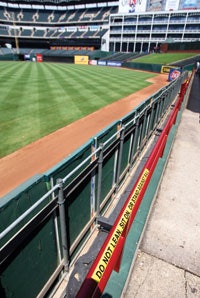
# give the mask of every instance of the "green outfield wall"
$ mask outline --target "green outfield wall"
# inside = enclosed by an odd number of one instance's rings
[[[162,72],[161,71],[161,69],[163,65],[159,64],[142,63],[136,62],[124,62],[122,66],[124,67],[131,68],[143,71],[148,71],[158,73]]]

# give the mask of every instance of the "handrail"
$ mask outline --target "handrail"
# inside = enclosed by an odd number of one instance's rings
[[[56,185],[44,195],[34,204],[20,216],[11,224],[2,232],[0,234],[0,240],[4,237],[18,224],[27,216],[37,207],[50,195],[57,189],[59,188],[59,186],[58,184]]]

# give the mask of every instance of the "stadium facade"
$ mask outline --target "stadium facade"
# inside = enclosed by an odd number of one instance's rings
[[[105,51],[134,52],[144,52],[153,50],[163,43],[188,43],[200,41],[200,0],[182,0],[178,1],[170,0],[127,0],[111,1],[107,2],[103,1],[78,1],[50,0],[46,2],[41,0],[30,1],[26,0],[18,1],[11,0],[7,2],[0,2],[0,44],[2,48],[8,43],[14,48],[51,48],[80,49],[85,48],[93,50],[98,49]]]

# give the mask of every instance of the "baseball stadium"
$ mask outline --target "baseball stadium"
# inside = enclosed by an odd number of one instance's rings
[[[0,298],[88,298],[92,297],[115,298],[200,297],[200,236],[199,202],[200,184],[199,170],[200,164],[200,96],[200,0],[120,0],[116,1],[62,0],[10,0],[0,2],[0,159]]]

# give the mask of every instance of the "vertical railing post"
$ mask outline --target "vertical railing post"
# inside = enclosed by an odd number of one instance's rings
[[[155,105],[155,112],[154,125],[157,125],[158,117],[158,111],[159,109],[158,100]]]
[[[165,111],[164,110],[164,96],[162,96],[161,99],[161,103],[160,110],[161,118],[162,118]]]
[[[91,172],[91,176],[90,193],[90,218],[92,219],[94,217],[95,211],[96,196],[95,196],[96,178],[96,169]],[[97,147],[97,137],[96,137],[92,139],[94,140],[93,141],[91,145],[91,153],[94,153]],[[93,155],[92,154],[91,163],[95,161],[96,159],[96,155],[97,154]],[[94,225],[92,225],[91,227],[91,231],[93,229]]]
[[[65,208],[65,201],[63,187],[63,181],[62,179],[58,179],[57,182],[59,185],[58,199],[59,211],[60,219],[61,237],[62,248],[64,263],[64,267],[65,271],[68,271],[69,267],[69,253],[67,237],[66,219]]]
[[[130,163],[131,167],[133,166],[135,158],[136,158],[135,153],[136,155],[138,145],[138,141],[139,127],[139,117],[138,117],[135,124],[135,131],[133,139],[133,143],[131,153],[130,159]]]
[[[162,120],[163,114],[163,96],[160,96],[159,99],[159,103],[158,116],[158,120],[160,123],[161,118]],[[168,93],[169,95],[169,92]]]
[[[61,261],[61,256],[60,239],[58,225],[58,218],[56,210],[55,209],[53,213],[54,224],[55,230],[56,244],[58,255],[58,259],[60,263]],[[50,179],[50,187],[53,188],[54,184],[54,180],[52,176]],[[55,200],[55,194],[53,191],[52,196],[52,200]]]
[[[147,108],[144,113],[143,123],[142,127],[141,138],[142,148],[146,142],[147,137],[146,135],[146,131],[147,117]]]
[[[121,130],[120,137],[120,145],[119,149],[118,162],[117,167],[116,182],[116,190],[118,189],[119,185],[120,174],[121,166],[122,157],[123,147],[124,141],[125,127],[123,126]]]
[[[155,102],[154,104],[153,98],[150,104],[150,112],[149,127],[149,131],[152,132],[154,128],[154,108]]]
[[[97,204],[96,217],[98,218],[100,215],[100,200],[101,196],[102,180],[102,175],[103,159],[103,145],[101,142],[100,147],[98,162],[98,176],[97,193]]]

